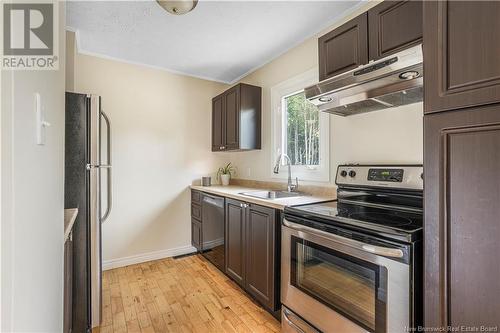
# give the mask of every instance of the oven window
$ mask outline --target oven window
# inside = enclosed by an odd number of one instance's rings
[[[387,272],[385,268],[374,264],[296,237],[292,235],[291,258],[291,284],[302,291],[371,332],[385,332],[386,322],[385,318],[387,298],[386,291]]]

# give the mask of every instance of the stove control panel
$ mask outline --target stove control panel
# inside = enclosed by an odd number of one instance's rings
[[[368,181],[382,181],[397,182],[401,183],[403,180],[404,170],[402,169],[389,169],[373,168],[368,170]]]
[[[373,187],[385,187],[398,189],[419,190],[423,190],[423,167],[420,165],[397,165],[393,166],[389,165],[340,165],[337,171],[336,184],[340,186]]]

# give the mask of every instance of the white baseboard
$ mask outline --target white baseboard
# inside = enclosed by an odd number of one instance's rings
[[[107,270],[111,269],[150,261],[155,260],[196,252],[196,248],[190,245],[184,246],[175,248],[157,251],[126,257],[114,259],[103,261],[102,266],[102,270]]]

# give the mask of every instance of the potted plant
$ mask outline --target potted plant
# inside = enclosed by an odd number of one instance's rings
[[[231,176],[235,174],[235,169],[231,164],[231,162],[229,162],[226,166],[222,167],[219,168],[217,172],[217,178],[220,178],[220,180],[223,186],[225,186],[229,185],[229,183]]]

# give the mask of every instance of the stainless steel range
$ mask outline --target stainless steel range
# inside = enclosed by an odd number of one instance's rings
[[[285,208],[282,237],[282,331],[287,332],[368,332],[383,333],[404,332],[421,324],[422,309],[421,294],[421,256],[423,187],[422,166],[343,165],[338,168],[336,177],[338,201]]]

